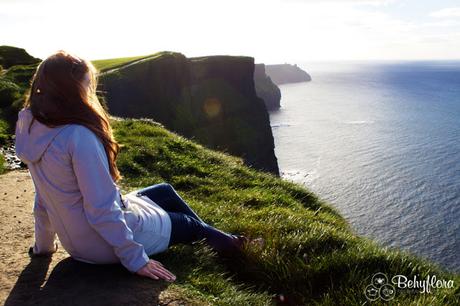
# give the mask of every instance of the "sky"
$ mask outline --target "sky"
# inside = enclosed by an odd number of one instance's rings
[[[128,1],[108,0],[0,0],[0,45],[10,45],[24,48],[32,55],[43,59],[61,48],[89,60],[150,54],[164,50],[180,52],[189,57],[221,54],[253,56],[257,63],[261,62],[269,64],[291,62],[356,60],[415,60],[460,59],[460,0],[228,0],[132,0]]]

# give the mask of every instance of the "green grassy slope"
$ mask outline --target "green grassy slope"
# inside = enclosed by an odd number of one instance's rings
[[[266,247],[262,249],[247,249],[244,257],[231,262],[221,261],[204,243],[197,246],[174,246],[166,252],[154,256],[177,275],[177,281],[172,285],[217,305],[269,305],[273,294],[282,293],[286,299],[298,305],[312,304],[333,305],[362,305],[366,300],[363,292],[375,272],[384,272],[390,276],[400,274],[411,278],[415,275],[420,278],[435,274],[437,278],[454,279],[455,289],[439,289],[430,294],[415,293],[402,289],[398,290],[394,302],[403,305],[458,305],[460,298],[459,275],[450,275],[434,265],[404,253],[385,249],[370,241],[354,235],[345,221],[336,211],[305,188],[244,166],[239,158],[210,150],[166,130],[152,121],[127,119],[112,121],[116,138],[123,146],[117,163],[124,178],[120,184],[125,192],[162,182],[170,182],[204,220],[220,229],[234,233],[242,233],[252,237],[263,236],[266,240]]]

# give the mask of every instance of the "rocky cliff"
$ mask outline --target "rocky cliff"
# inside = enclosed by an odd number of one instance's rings
[[[254,79],[257,96],[263,99],[265,103],[267,110],[275,110],[280,108],[281,92],[277,85],[273,83],[271,79],[266,73],[264,64],[256,64],[254,72]]]
[[[169,129],[213,149],[217,149],[243,158],[246,164],[258,169],[280,175],[274,151],[274,141],[269,122],[269,115],[262,99],[256,95],[254,83],[254,61],[253,57],[215,56],[188,58],[177,52],[163,52],[102,73],[100,79],[101,89],[104,93],[109,111],[114,116],[136,118],[147,117],[159,122]]]
[[[278,85],[288,83],[311,81],[311,76],[306,72],[296,65],[286,64],[278,64],[276,65],[266,65],[265,68],[266,73],[271,79],[274,83]]]

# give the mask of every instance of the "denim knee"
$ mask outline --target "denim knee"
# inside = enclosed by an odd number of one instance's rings
[[[143,188],[137,192],[137,195],[141,195],[144,194],[149,191],[152,190],[156,191],[159,190],[173,189],[173,187],[171,184],[164,182],[162,183],[160,183]]]
[[[160,183],[153,186],[154,189],[167,190],[167,189],[174,190],[173,186],[169,183],[163,182],[164,183]]]

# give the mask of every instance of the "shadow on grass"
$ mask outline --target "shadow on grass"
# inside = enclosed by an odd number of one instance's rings
[[[159,294],[168,287],[167,281],[143,278],[131,273],[120,264],[102,265],[87,264],[68,257],[57,264],[51,272],[47,280],[46,276],[52,259],[45,257],[34,257],[20,275],[5,303],[6,306],[21,305],[160,305]]]

